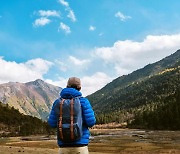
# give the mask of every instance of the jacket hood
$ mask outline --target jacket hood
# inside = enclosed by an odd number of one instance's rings
[[[76,97],[78,97],[82,96],[82,93],[77,90],[73,88],[64,88],[60,93],[60,95],[62,98],[69,99]]]

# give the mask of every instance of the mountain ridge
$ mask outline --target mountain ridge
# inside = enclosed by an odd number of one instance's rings
[[[95,94],[96,93],[101,90],[110,85],[113,87],[117,84],[119,85],[119,81],[117,80],[123,80],[120,83],[123,85],[127,83],[127,81],[124,80],[127,79],[125,80],[130,80],[129,82],[131,82],[133,78],[133,81],[135,81],[132,76],[135,75],[138,77],[143,75],[144,76],[146,77],[150,75],[154,75],[163,70],[164,70],[164,68],[168,68],[173,66],[177,64],[178,63],[174,62],[174,58],[175,60],[177,56],[178,57],[180,57],[180,49],[178,50],[174,53],[152,64],[149,64],[145,66],[142,68],[138,69],[127,75],[124,75],[117,78],[112,81],[99,90],[92,94],[91,95]],[[156,69],[154,68],[158,66],[156,65],[160,65],[160,64],[164,66],[165,67],[163,68],[157,68]],[[146,72],[142,72],[142,70],[143,70],[146,69]],[[179,58],[179,62],[180,62],[180,58]],[[155,70],[157,71],[154,71]]]
[[[0,101],[4,103],[14,107],[14,108],[19,110],[21,113],[37,117],[43,120],[47,120],[47,117],[51,108],[53,102],[58,96],[59,98],[59,92],[60,92],[62,88],[49,84],[40,79],[36,79],[38,80],[28,82],[26,83],[12,82],[1,84],[0,85]]]
[[[145,96],[146,94],[148,95],[148,86],[153,87],[154,89],[155,85],[150,85],[151,81],[158,85],[159,84],[161,83],[161,77],[163,77],[164,81],[162,82],[168,82],[170,76],[167,76],[167,79],[165,78],[166,73],[171,72],[168,74],[174,77],[173,75],[176,75],[176,79],[178,79],[179,68],[180,64],[180,50],[177,50],[175,53],[168,56],[159,61],[152,64],[147,65],[141,69],[139,69],[127,75],[122,76],[117,78],[96,92],[88,96],[88,97],[91,102],[94,109],[97,114],[101,113],[114,112],[119,111],[124,109],[129,105],[130,107],[128,108],[135,107],[139,104],[135,102],[142,101],[140,96],[139,100],[136,101],[137,97],[135,95],[138,91],[138,95],[143,95],[144,99],[149,96]],[[155,82],[158,78],[159,83]],[[144,90],[141,92],[138,90],[140,89]],[[173,72],[175,73],[171,75],[170,73],[174,73]],[[159,74],[159,79],[158,76],[155,76]],[[176,81],[177,83],[178,85],[178,81]],[[144,84],[148,84],[147,86]],[[131,102],[131,101],[135,103],[131,103]],[[177,70],[174,69],[176,68]],[[176,73],[174,72],[177,71]]]

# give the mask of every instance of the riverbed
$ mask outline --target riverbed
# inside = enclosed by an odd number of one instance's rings
[[[89,147],[90,154],[110,154],[117,153],[121,154],[131,153],[148,154],[157,153],[157,154],[161,153],[165,153],[180,154],[180,131],[156,131],[146,130],[124,129],[92,129],[91,131],[92,137],[91,135]],[[17,154],[21,153],[26,154],[53,154],[58,153],[58,147],[56,143],[56,136],[50,136],[44,135],[46,136],[32,136],[20,137],[0,138],[0,154]]]

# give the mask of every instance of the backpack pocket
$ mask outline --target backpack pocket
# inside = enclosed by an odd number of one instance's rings
[[[65,142],[70,142],[78,140],[82,137],[82,133],[80,132],[82,132],[79,127],[78,124],[79,123],[74,123],[73,126],[73,130],[72,135],[73,133],[73,140],[71,137],[71,125],[69,124],[62,124],[62,129],[63,139],[61,139]]]

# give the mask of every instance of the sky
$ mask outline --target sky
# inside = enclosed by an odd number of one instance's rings
[[[27,82],[40,79],[57,86],[64,88],[69,77],[75,76],[80,78],[82,83],[82,92],[84,96],[88,95],[100,89],[117,77],[128,74],[138,69],[142,68],[146,65],[157,61],[177,51],[180,47],[180,1],[178,0],[94,0],[0,0],[0,83],[15,82]]]

